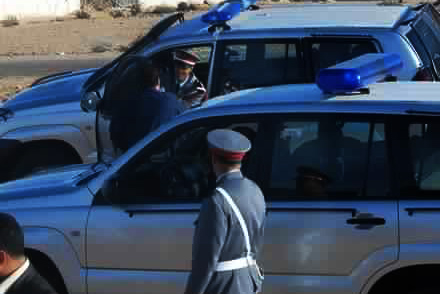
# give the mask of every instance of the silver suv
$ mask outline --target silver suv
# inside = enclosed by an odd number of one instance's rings
[[[1,168],[0,179],[5,181],[21,177],[35,170],[50,166],[96,162],[94,107],[104,92],[109,75],[125,56],[134,54],[147,57],[163,67],[172,80],[174,74],[171,55],[176,49],[186,48],[198,52],[202,60],[195,68],[196,75],[206,86],[210,98],[237,90],[284,84],[313,83],[318,70],[369,52],[399,53],[406,67],[397,75],[399,80],[438,80],[440,76],[440,17],[432,4],[425,4],[413,7],[401,5],[387,6],[372,4],[310,4],[306,5],[272,5],[258,9],[253,5],[228,21],[212,18],[219,6],[190,20],[183,20],[183,14],[179,13],[168,16],[158,23],[147,35],[121,56],[102,68],[64,74],[41,79],[35,85],[4,105],[0,114],[0,138],[0,162]]]
[[[329,86],[328,79],[342,79],[328,70],[327,80],[318,78],[319,89],[315,84],[285,85],[263,88],[249,89],[212,99],[200,108],[188,111],[147,136],[116,160],[66,167],[0,185],[0,210],[13,214],[24,227],[27,256],[61,294],[70,293],[106,294],[111,293],[182,293],[190,270],[192,237],[201,200],[210,186],[206,133],[215,128],[229,128],[242,132],[252,141],[253,147],[243,163],[243,173],[258,183],[264,192],[268,208],[268,215],[261,263],[266,273],[263,294],[293,293],[356,294],[407,293],[438,294],[440,289],[437,274],[440,269],[440,180],[440,84],[415,82],[380,83],[353,87],[357,79],[341,81],[347,94],[334,94]],[[320,185],[322,193],[306,193],[300,172],[303,166],[318,169],[330,179],[326,184],[316,180],[313,185]]]

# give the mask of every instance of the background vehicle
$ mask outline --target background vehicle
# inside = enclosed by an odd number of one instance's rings
[[[187,112],[147,136],[122,156],[111,162],[66,167],[0,185],[0,210],[12,213],[24,227],[27,254],[37,267],[61,293],[139,293],[147,290],[152,293],[177,293],[183,291],[191,263],[191,247],[194,225],[207,185],[208,157],[205,134],[215,128],[232,128],[245,133],[252,141],[253,147],[242,165],[244,174],[258,183],[265,193],[268,210],[262,264],[266,274],[263,293],[380,294],[392,289],[397,293],[439,293],[439,288],[435,274],[440,268],[439,190],[440,116],[439,83],[396,82],[371,84],[364,88],[355,87],[347,94],[324,93],[315,84],[287,85],[245,90],[209,100],[203,107]],[[296,169],[299,164],[317,166],[332,179],[326,195],[304,197],[297,189]],[[353,87],[353,83],[344,79],[341,84]]]
[[[0,164],[11,168],[1,170],[0,180],[5,181],[21,177],[37,169],[66,164],[96,162],[94,111],[96,104],[103,95],[108,78],[118,63],[128,55],[141,55],[150,58],[159,65],[173,78],[171,53],[177,49],[191,49],[199,53],[203,60],[195,68],[196,75],[206,84],[211,98],[234,90],[273,85],[303,83],[312,83],[320,69],[369,52],[399,53],[405,65],[398,76],[398,80],[439,80],[438,70],[440,47],[439,15],[431,4],[425,4],[414,7],[408,6],[384,6],[372,4],[314,4],[309,5],[291,5],[263,7],[258,10],[244,11],[228,22],[209,23],[202,21],[202,15],[188,21],[183,21],[183,14],[174,14],[167,17],[154,27],[149,33],[122,56],[100,69],[62,75],[40,80],[32,87],[4,105],[8,112],[8,119],[0,124]],[[85,114],[80,108],[93,113]]]

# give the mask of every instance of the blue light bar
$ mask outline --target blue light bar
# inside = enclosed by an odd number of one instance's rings
[[[230,20],[236,16],[242,11],[247,9],[251,5],[255,4],[257,0],[233,0],[229,1],[225,1],[223,5],[217,6],[203,15],[201,19],[203,22],[211,24],[222,23]]]
[[[355,91],[364,88],[369,84],[381,81],[387,77],[396,73],[404,66],[398,54],[380,53],[369,53],[325,69],[321,69],[317,78],[317,85],[324,93],[346,93]]]

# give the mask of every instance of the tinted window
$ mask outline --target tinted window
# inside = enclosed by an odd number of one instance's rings
[[[273,151],[269,187],[272,191],[271,196],[292,198],[299,197],[311,197],[342,196],[354,197],[363,196],[381,196],[385,194],[388,188],[384,130],[383,124],[375,124],[366,122],[340,121],[327,120],[301,121],[288,121],[281,123],[276,131],[276,138]],[[365,185],[367,178],[369,184]]]
[[[433,17],[432,13],[428,12],[421,18],[415,22],[414,27],[429,52],[430,58],[432,59],[437,72],[440,70],[440,27]]]
[[[137,159],[136,163],[119,178],[117,192],[120,197],[119,204],[189,203],[199,202],[205,196],[215,179],[212,172],[210,155],[206,138],[208,131],[217,128],[227,128],[240,132],[254,143],[259,129],[259,124],[254,121],[245,121],[240,122],[227,122],[205,123],[182,130],[175,130],[164,134],[165,139],[159,139],[144,157]],[[255,180],[250,170],[255,169],[257,147],[253,146],[252,150],[248,152],[242,162],[242,171],[244,175]]]
[[[410,144],[411,155],[413,172],[413,176],[418,190],[427,191],[440,190],[440,123],[414,123],[409,126]]]
[[[245,43],[225,45],[219,77],[219,81],[218,90],[219,94],[223,94],[238,90],[262,86],[267,86],[281,84],[296,83],[301,81],[302,77],[302,72],[297,50],[298,50],[296,43],[272,42],[262,43],[264,42],[253,42]]]
[[[324,39],[320,40],[313,40],[311,44],[312,61],[315,74],[318,73],[319,69],[330,67],[342,62],[346,61],[367,53],[376,53],[377,51],[375,44],[371,41],[367,41],[347,39],[348,40],[340,39],[335,40],[329,39]]]

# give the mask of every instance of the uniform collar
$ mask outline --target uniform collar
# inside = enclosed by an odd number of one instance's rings
[[[179,87],[180,87],[184,86],[188,81],[192,79],[192,73],[190,73],[184,81],[180,83],[178,81]]]
[[[0,284],[0,294],[5,294],[14,283],[24,274],[29,267],[30,265],[30,263],[28,259],[26,259],[26,261],[16,270],[6,279]]]
[[[161,91],[154,88],[147,88],[146,87],[145,92],[152,92],[157,93]]]
[[[241,173],[240,169],[235,169],[230,171],[229,171],[218,176],[216,181],[217,183],[221,181],[221,180],[230,175],[233,174],[237,173],[241,175]]]

